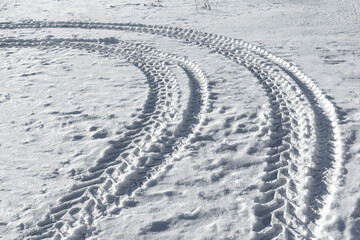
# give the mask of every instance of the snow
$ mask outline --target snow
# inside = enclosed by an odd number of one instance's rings
[[[122,0],[89,1],[49,0],[18,1],[4,0],[0,4],[0,146],[0,239],[323,239],[360,239],[360,180],[359,171],[360,67],[359,16],[360,3],[356,0],[328,1],[283,0],[259,1],[240,0],[210,1],[211,11],[201,8],[196,10],[195,1],[138,1]],[[200,6],[206,1],[197,1]]]

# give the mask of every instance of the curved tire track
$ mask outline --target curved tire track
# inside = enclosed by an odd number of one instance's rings
[[[234,61],[250,70],[258,79],[269,98],[270,112],[267,137],[268,145],[268,155],[260,189],[261,195],[256,201],[254,212],[256,220],[253,226],[254,239],[289,239],[319,237],[325,234],[324,227],[331,213],[332,196],[336,193],[337,186],[341,180],[344,155],[338,119],[335,106],[315,84],[293,64],[279,58],[263,49],[242,41],[213,34],[188,29],[138,24],[63,22],[31,22],[18,24],[8,23],[0,23],[0,28],[4,29],[25,28],[71,28],[94,29],[107,29],[137,32],[165,36],[206,47]]]
[[[128,129],[124,136],[112,144],[111,148],[106,150],[103,157],[98,160],[95,166],[89,169],[89,174],[82,177],[82,183],[74,185],[68,194],[59,199],[59,205],[51,208],[45,219],[37,224],[39,228],[28,233],[29,239],[40,239],[50,237],[61,238],[69,235],[72,228],[81,228],[83,232],[92,232],[96,229],[86,229],[93,226],[94,218],[108,213],[114,205],[118,207],[121,203],[119,196],[130,193],[147,173],[151,167],[161,160],[157,148],[149,149],[146,153],[148,160],[153,165],[145,166],[139,166],[134,156],[145,157],[146,146],[139,146],[162,134],[165,129],[166,118],[173,112],[169,107],[176,101],[176,85],[174,76],[160,63],[148,58],[136,56],[136,50],[127,49],[118,49],[112,48],[113,52],[118,52],[144,72],[147,78],[150,90],[142,112],[134,123]],[[17,47],[28,46],[61,45],[65,47],[93,50],[97,50],[101,53],[107,53],[111,52],[108,46],[94,44],[89,42],[60,40],[44,41],[33,40],[29,41],[5,42],[1,45],[8,45]]]
[[[150,90],[142,112],[134,123],[128,127],[127,132],[108,149],[95,165],[88,170],[89,174],[82,176],[81,183],[73,185],[69,193],[59,199],[59,205],[51,208],[45,219],[37,224],[38,228],[27,233],[28,239],[40,239],[52,237],[59,239],[68,236],[73,232],[81,232],[89,237],[97,230],[94,226],[94,219],[106,215],[119,213],[123,207],[130,207],[135,204],[131,198],[132,193],[137,190],[179,152],[197,131],[201,124],[208,105],[208,92],[207,81],[204,74],[196,64],[188,60],[155,49],[144,45],[118,41],[114,39],[97,40],[73,39],[34,40],[6,40],[0,42],[0,47],[20,47],[59,46],[77,49],[85,49],[91,51],[97,51],[102,54],[120,54],[144,72],[147,77]],[[176,108],[178,104],[179,91],[175,76],[170,71],[163,62],[156,61],[152,58],[145,56],[150,55],[162,57],[177,61],[189,77],[190,85],[190,98],[186,109],[179,124],[170,133],[171,125],[175,124],[174,120],[177,116]],[[122,47],[109,46],[108,42],[115,42]]]

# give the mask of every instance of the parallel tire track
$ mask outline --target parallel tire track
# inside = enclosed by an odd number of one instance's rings
[[[331,214],[332,197],[341,179],[344,154],[339,123],[335,106],[315,84],[293,64],[286,61],[270,53],[263,49],[239,40],[194,30],[161,26],[134,24],[66,22],[32,22],[18,23],[0,23],[0,29],[33,28],[70,28],[93,29],[107,29],[154,34],[169,37],[209,48],[214,52],[218,53],[247,68],[256,76],[269,98],[270,112],[267,137],[268,145],[268,155],[260,189],[261,195],[255,202],[254,213],[256,220],[253,226],[254,239],[294,239],[301,238],[322,237],[326,233],[323,229]]]
[[[120,212],[123,207],[127,207],[133,204],[131,197],[132,193],[137,190],[155,173],[178,153],[196,132],[200,126],[208,105],[208,92],[207,81],[204,74],[196,64],[188,60],[155,49],[144,45],[118,41],[114,39],[107,39],[98,41],[81,39],[64,39],[38,40],[5,40],[0,42],[0,47],[19,47],[58,46],[77,49],[85,49],[91,51],[97,51],[102,54],[120,54],[144,72],[147,77],[150,89],[143,111],[120,139],[113,143],[111,147],[105,151],[104,156],[97,161],[96,165],[89,169],[89,174],[82,176],[81,183],[72,186],[71,190],[59,200],[59,205],[51,208],[45,219],[37,224],[37,228],[27,233],[28,239],[40,239],[52,237],[59,239],[68,236],[73,232],[80,231],[90,236],[95,231],[94,220],[99,217]],[[159,57],[166,57],[171,60],[176,60],[189,77],[190,85],[190,96],[189,101],[181,120],[171,133],[171,125],[175,124],[174,120],[179,114],[176,109],[178,104],[179,91],[175,76],[170,71],[163,63],[146,56],[150,54]],[[116,47],[108,45],[108,41],[118,43]]]
[[[145,157],[145,151],[147,146],[140,146],[150,142],[154,142],[153,138],[159,137],[164,130],[165,119],[174,111],[169,108],[176,100],[176,83],[173,87],[175,79],[167,69],[159,63],[150,58],[136,56],[135,51],[128,48],[124,49],[117,49],[113,48],[112,50],[124,55],[126,59],[142,70],[147,77],[150,89],[147,100],[143,108],[143,112],[139,115],[137,120],[129,127],[127,132],[107,150],[102,158],[98,160],[95,166],[89,169],[89,174],[82,177],[82,183],[74,185],[68,194],[59,199],[59,205],[51,208],[49,213],[44,220],[38,223],[38,228],[26,234],[35,239],[55,236],[55,238],[59,238],[67,236],[73,227],[91,227],[93,223],[93,219],[98,215],[106,215],[108,211],[115,211],[111,208],[117,207],[121,204],[119,196],[130,192],[136,183],[135,180],[140,180],[141,176],[146,174],[148,170],[152,165],[156,165],[156,160],[160,160],[156,148],[148,150]],[[92,43],[77,41],[55,40],[47,42],[43,41],[34,40],[32,41],[4,42],[12,46],[61,45],[65,47],[96,50],[102,53],[109,53],[109,47]],[[136,162],[135,156],[149,159],[142,161],[142,167]],[[137,169],[130,169],[135,165]],[[82,231],[89,231],[89,228]]]

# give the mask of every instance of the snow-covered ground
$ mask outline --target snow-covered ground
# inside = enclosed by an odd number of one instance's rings
[[[18,1],[2,0],[0,4],[0,167],[0,239],[287,239],[360,239],[360,142],[360,2],[356,0],[239,0],[210,1],[211,11],[202,8],[203,1],[198,0],[198,11],[193,0],[169,1],[149,1],[111,0],[94,1],[46,0]]]

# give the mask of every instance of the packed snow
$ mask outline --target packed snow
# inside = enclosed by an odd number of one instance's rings
[[[110,0],[94,1],[47,0],[19,1],[2,0],[0,4],[0,170],[0,239],[250,239],[254,240],[277,239],[360,239],[360,142],[360,2],[356,0],[275,0],[171,1],[167,0],[121,1]]]

